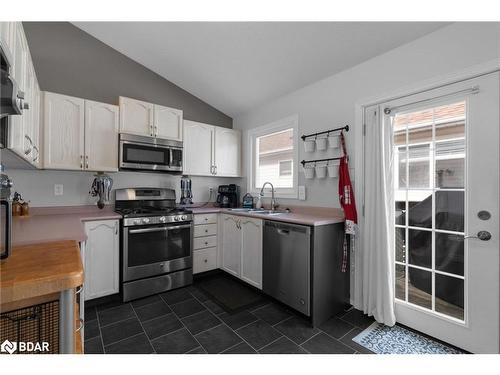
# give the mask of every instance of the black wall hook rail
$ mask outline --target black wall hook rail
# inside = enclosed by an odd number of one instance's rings
[[[308,160],[303,160],[300,162],[304,168],[305,164],[311,163],[322,162],[328,161],[339,160],[343,158],[343,156],[339,157],[329,158],[324,159]]]
[[[302,135],[301,138],[304,141],[306,138],[315,137],[319,135],[327,134],[338,131],[345,130],[347,133],[349,130],[349,125],[345,125],[345,126],[337,128],[330,130],[325,131],[311,134],[307,135]]]

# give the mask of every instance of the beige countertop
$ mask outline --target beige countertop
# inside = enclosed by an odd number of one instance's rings
[[[344,214],[342,209],[336,208],[313,207],[299,206],[290,206],[290,212],[279,215],[265,215],[254,212],[231,211],[231,209],[214,207],[202,207],[198,208],[194,207],[186,207],[195,214],[218,213],[218,212],[241,216],[252,217],[269,220],[283,222],[313,226],[319,226],[340,223],[344,222]]]
[[[86,240],[86,236],[83,223],[85,221],[115,219],[119,219],[122,217],[113,211],[113,207],[107,206],[103,209],[99,209],[95,206],[73,206],[69,207],[43,207],[30,209],[30,216],[25,217],[19,216],[14,217],[12,229],[13,238],[12,245],[19,246],[30,245],[49,242],[71,240],[80,242]]]

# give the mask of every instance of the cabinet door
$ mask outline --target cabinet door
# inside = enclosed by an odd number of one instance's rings
[[[254,286],[262,290],[262,220],[250,218],[242,218],[241,221],[241,269],[241,279]]]
[[[34,97],[35,75],[32,65],[28,63],[26,68],[25,83],[25,103],[26,107],[23,112],[22,116],[23,128],[23,157],[32,163],[35,154],[33,137],[35,129],[34,123],[36,106]]]
[[[114,294],[119,292],[119,249],[118,220],[86,221],[85,227],[87,238],[85,250],[85,274],[84,291],[86,300]]]
[[[85,100],[85,169],[96,171],[118,171],[118,136],[119,114],[119,108],[113,105]]]
[[[125,97],[119,97],[120,113],[120,132],[145,136],[154,136],[154,106],[153,104]]]
[[[183,111],[176,109],[158,105],[154,105],[154,130],[155,136],[159,138],[175,140],[182,141],[183,115]]]
[[[213,143],[214,127],[210,125],[192,121],[184,120],[184,127],[183,160],[183,173],[189,175],[195,175],[208,176],[212,175],[213,157]]]
[[[32,100],[31,106],[32,114],[32,136],[33,144],[32,161],[33,165],[39,168],[41,161],[40,131],[41,119],[40,120],[41,112],[41,94],[38,82],[34,74],[34,82]]]
[[[14,32],[16,24],[13,22],[0,22],[0,37],[1,43],[3,48],[8,50],[9,57],[13,57],[12,56],[14,49]]]
[[[241,252],[241,233],[239,227],[239,219],[237,216],[229,215],[222,215],[222,269],[240,278]]]
[[[239,177],[241,173],[241,135],[240,131],[219,127],[215,127],[215,141],[214,145],[215,159],[215,174],[218,176],[235,177]]]
[[[44,92],[44,167],[48,169],[56,169],[79,170],[83,169],[84,143],[84,99],[77,98],[53,93]]]
[[[13,30],[13,50],[11,51],[12,57],[12,65],[11,72],[20,90],[24,92],[25,91],[26,71],[27,47],[24,37],[21,22],[16,22],[12,24]],[[24,157],[25,147],[25,133],[24,129],[25,123],[24,119],[26,112],[20,116],[12,116],[10,120],[9,129],[9,147],[19,155]]]

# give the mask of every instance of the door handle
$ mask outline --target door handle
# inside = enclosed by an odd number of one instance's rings
[[[277,229],[277,232],[282,235],[289,235],[290,233],[290,231],[289,230],[281,229]]]
[[[86,169],[90,168],[89,167],[89,164],[88,155],[85,156],[86,162]]]
[[[479,231],[476,236],[472,235],[468,235],[463,238],[466,239],[478,239],[484,241],[489,241],[491,238],[492,237],[490,232],[486,231]]]

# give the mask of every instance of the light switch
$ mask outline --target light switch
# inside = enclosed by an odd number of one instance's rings
[[[63,194],[63,184],[55,184],[54,187],[54,195],[58,196],[62,196]]]
[[[306,200],[306,190],[305,186],[301,185],[303,186],[298,186],[298,192],[299,200]]]

